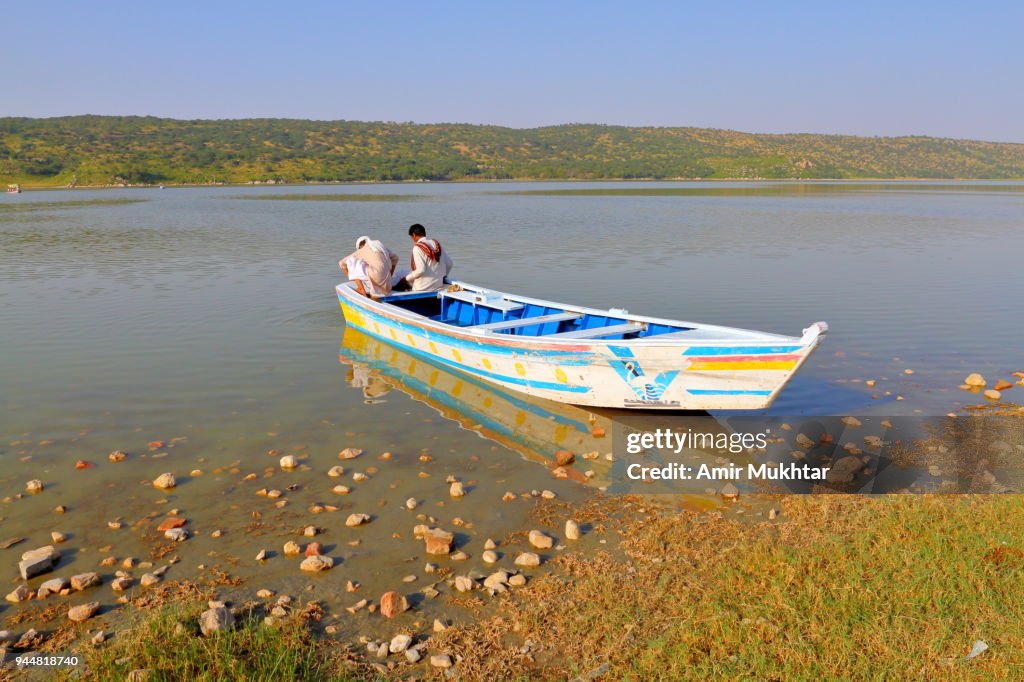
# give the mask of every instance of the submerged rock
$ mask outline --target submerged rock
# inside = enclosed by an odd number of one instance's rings
[[[346,526],[351,527],[356,527],[367,523],[371,520],[371,516],[369,514],[361,513],[352,513],[346,520]]]
[[[339,459],[346,460],[353,459],[359,457],[363,452],[362,450],[355,448],[349,447],[342,450],[338,455]]]
[[[450,496],[454,498],[458,498],[464,496],[466,493],[463,485],[460,481],[456,481],[451,483],[450,490]]]
[[[11,602],[16,603],[28,600],[33,596],[33,592],[25,585],[20,585],[5,596],[6,600]]]
[[[43,491],[44,486],[41,480],[37,479],[33,479],[26,483],[26,492],[31,494],[35,494]]]
[[[168,490],[176,487],[176,481],[172,473],[165,472],[152,481],[152,485],[159,489]]]
[[[88,572],[72,576],[70,582],[72,588],[78,591],[81,591],[101,583],[101,578],[99,574],[95,572]]]
[[[75,622],[79,622],[84,621],[92,617],[99,610],[100,606],[99,602],[89,602],[87,603],[72,607],[68,612],[68,618]]]
[[[296,457],[292,455],[286,455],[279,460],[279,466],[284,470],[291,470],[295,469],[298,465],[298,461]]]
[[[964,380],[964,384],[971,387],[981,388],[988,384],[982,375],[978,373],[970,373]]]
[[[515,565],[526,567],[535,567],[540,565],[541,561],[540,557],[536,553],[530,552],[522,552],[515,560]]]
[[[331,557],[319,555],[313,555],[305,558],[300,565],[300,569],[309,572],[321,572],[333,568],[334,562]]]
[[[424,535],[425,545],[425,549],[428,554],[435,555],[441,555],[450,554],[455,536],[451,533],[439,528],[430,528]]]

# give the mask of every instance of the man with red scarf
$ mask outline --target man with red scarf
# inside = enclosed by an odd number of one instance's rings
[[[439,291],[446,287],[445,279],[450,273],[453,267],[452,261],[437,239],[426,238],[426,229],[420,224],[414,224],[409,229],[408,233],[413,242],[411,261],[411,272],[405,276],[404,280],[412,291]]]

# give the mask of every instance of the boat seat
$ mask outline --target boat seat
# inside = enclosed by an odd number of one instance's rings
[[[621,324],[603,327],[598,327],[548,335],[540,337],[546,339],[584,339],[597,338],[620,334],[626,334],[638,332],[642,330],[647,326],[643,323],[635,322],[629,322]]]
[[[527,326],[574,320],[584,316],[580,313],[567,313],[561,313],[537,316],[496,322],[467,327],[468,330],[486,332],[518,328]]]
[[[462,290],[453,292],[440,292],[441,298],[449,298],[469,303],[473,305],[480,305],[501,311],[505,313],[522,309],[524,306],[520,303],[508,300],[499,295],[490,294],[483,292],[475,292]]]

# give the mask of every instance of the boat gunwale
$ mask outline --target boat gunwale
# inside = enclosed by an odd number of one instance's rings
[[[756,343],[771,345],[798,345],[804,348],[816,346],[827,327],[822,328],[820,323],[814,323],[805,330],[803,337],[789,336],[738,328],[651,317],[565,304],[540,299],[510,294],[459,281],[452,283],[474,293],[485,293],[500,296],[508,300],[593,315],[614,317],[632,321],[690,328],[694,331],[701,330],[749,333],[748,338],[731,338],[727,339],[705,338],[658,340],[661,335],[632,339],[588,339],[585,344],[573,339],[552,339],[542,336],[534,337],[467,331],[471,327],[458,327],[417,314],[397,306],[361,295],[349,281],[336,285],[336,291],[354,303],[388,317],[397,318],[428,329],[444,336],[452,336],[463,340],[517,346],[525,350],[555,348],[561,350],[577,350],[599,345],[658,347],[679,347],[702,346],[741,347]],[[807,332],[813,330],[813,334],[808,338]]]

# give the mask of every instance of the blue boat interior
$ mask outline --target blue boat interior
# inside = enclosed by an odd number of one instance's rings
[[[583,312],[532,302],[522,302],[489,292],[456,291],[452,292],[427,292],[394,294],[378,300],[431,319],[461,328],[472,328],[477,331],[512,336],[563,339],[593,339],[612,340],[633,339],[691,331],[689,327],[630,320],[625,314],[617,315],[617,311]]]

